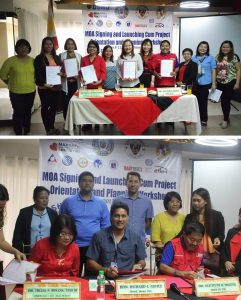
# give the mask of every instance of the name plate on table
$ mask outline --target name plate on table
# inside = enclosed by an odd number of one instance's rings
[[[170,87],[172,88],[157,88],[158,97],[159,96],[180,96],[182,95],[182,91],[181,87],[174,88]]]
[[[125,97],[146,97],[147,95],[147,89],[145,88],[122,88],[122,96]]]
[[[152,298],[167,297],[166,283],[166,279],[136,279],[134,280],[116,280],[116,299],[131,299],[148,298]]]
[[[238,277],[224,277],[226,278],[199,279],[195,279],[194,282],[195,288],[195,292],[198,297],[214,296],[225,295],[233,295],[240,294],[240,285]]]
[[[77,300],[81,299],[80,296],[80,283],[76,282],[62,283],[64,282],[58,283],[32,283],[28,282],[24,284],[23,297],[24,300],[37,299],[67,299]]]
[[[104,96],[104,89],[79,89],[79,98],[103,98]]]

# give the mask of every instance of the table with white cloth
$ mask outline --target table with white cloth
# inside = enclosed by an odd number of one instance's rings
[[[182,121],[191,122],[194,127],[195,133],[198,136],[201,132],[201,127],[198,103],[195,95],[188,95],[178,96],[168,108],[163,111],[148,97],[136,97],[128,98],[122,97],[121,93],[115,93],[114,97],[109,97],[90,99],[79,98],[76,94],[70,99],[65,125],[65,129],[69,132],[70,135],[74,135],[74,125],[91,124],[110,124],[114,123],[125,135],[139,135],[153,123],[170,122],[180,122]]]

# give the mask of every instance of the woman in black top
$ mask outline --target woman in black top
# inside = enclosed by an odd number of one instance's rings
[[[191,85],[193,86],[192,90],[195,90],[197,74],[198,72],[198,65],[194,62],[191,60],[193,53],[192,49],[188,48],[186,48],[182,51],[183,59],[184,57],[184,62],[181,63],[178,69],[177,75],[176,77],[177,85],[180,86],[183,84],[187,85]]]
[[[47,135],[56,135],[60,134],[59,130],[54,127],[56,113],[60,97],[61,88],[61,84],[59,85],[50,85],[46,83],[46,66],[61,66],[61,62],[60,58],[56,54],[54,47],[53,41],[52,41],[51,37],[46,37],[42,40],[41,53],[34,59],[35,75],[35,82],[38,87],[38,91],[41,102],[41,114],[43,122]]]

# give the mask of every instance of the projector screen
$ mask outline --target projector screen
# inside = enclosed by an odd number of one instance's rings
[[[187,47],[192,49],[195,55],[197,46],[199,42],[204,40],[208,42],[210,46],[210,52],[214,57],[218,54],[221,43],[225,40],[229,40],[233,41],[235,53],[241,58],[241,40],[240,36],[241,20],[241,15],[222,15],[220,16],[213,16],[180,18],[180,38],[179,57],[182,61],[182,50]]]
[[[206,188],[209,191],[213,208],[214,209],[222,212],[225,220],[225,234],[233,226],[238,223],[238,213],[241,206],[241,160],[193,160],[193,186],[192,191],[200,187]]]

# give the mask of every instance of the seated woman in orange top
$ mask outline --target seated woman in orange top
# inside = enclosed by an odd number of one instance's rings
[[[37,271],[37,276],[78,276],[79,272],[80,262],[80,256],[78,246],[74,242],[77,233],[74,221],[70,216],[66,215],[61,215],[56,218],[52,224],[50,231],[50,237],[48,237],[38,241],[33,248],[30,255],[29,260],[41,264]]]

